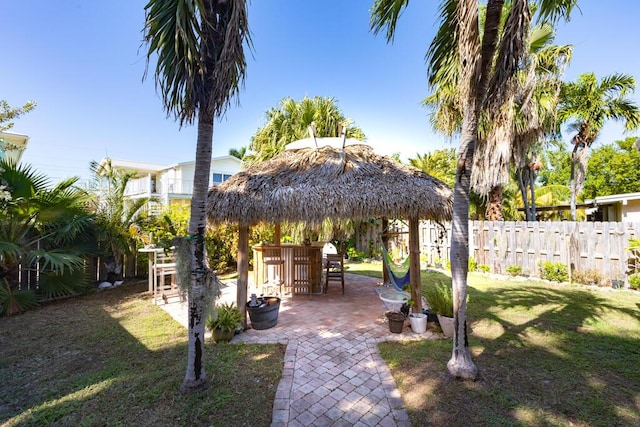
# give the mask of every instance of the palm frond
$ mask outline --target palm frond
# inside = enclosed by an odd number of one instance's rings
[[[399,18],[403,10],[408,4],[408,0],[375,0],[371,10],[370,24],[370,28],[376,36],[381,31],[386,29],[386,36],[387,42],[392,42],[394,39],[396,26]]]

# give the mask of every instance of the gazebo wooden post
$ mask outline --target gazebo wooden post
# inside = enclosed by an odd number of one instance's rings
[[[249,241],[249,227],[245,224],[239,224],[238,250],[237,269],[238,273],[237,286],[237,306],[243,317],[243,328],[247,329],[247,313],[246,309],[248,281],[248,269],[249,265],[248,261]]]
[[[410,269],[410,278],[411,298],[414,303],[412,308],[412,312],[422,313],[421,283],[420,260],[419,224],[419,220],[416,216],[409,219],[409,241]]]
[[[280,224],[279,222],[275,224],[274,237],[274,243],[276,246],[280,245],[281,241],[281,222]]]
[[[389,249],[388,240],[389,242],[388,227],[389,222],[387,217],[382,217],[382,233],[381,238],[385,251]],[[383,284],[390,284],[391,280],[389,276],[388,270],[386,266],[387,262],[387,257],[383,255],[382,272],[383,280]]]

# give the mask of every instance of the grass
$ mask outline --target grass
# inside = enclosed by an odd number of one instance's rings
[[[464,426],[640,426],[640,293],[629,291],[615,291],[529,281],[499,280],[471,272],[469,279],[468,323],[470,331],[470,346],[474,360],[480,371],[480,380],[473,382],[453,380],[446,373],[446,364],[451,356],[451,340],[433,340],[414,342],[388,342],[379,344],[382,356],[389,366],[406,405],[412,425]],[[423,284],[436,280],[448,280],[447,276],[441,272],[422,273]],[[364,265],[349,269],[354,273],[373,275],[378,266]]]
[[[205,361],[210,388],[201,394],[181,395],[179,389],[186,367],[186,331],[165,312],[152,304],[144,293],[147,280],[87,296],[63,301],[14,317],[0,319],[0,426],[79,425],[161,425],[166,426],[191,425],[268,426],[271,422],[271,414],[277,385],[283,368],[284,345],[206,344]]]

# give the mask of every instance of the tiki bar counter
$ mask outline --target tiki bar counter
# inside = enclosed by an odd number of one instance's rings
[[[281,244],[279,245],[257,245],[253,247],[254,277],[254,283],[265,295],[286,294],[323,294],[322,273],[322,252],[323,246],[315,244],[311,245]]]

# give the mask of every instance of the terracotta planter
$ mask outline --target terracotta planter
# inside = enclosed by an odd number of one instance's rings
[[[235,334],[235,330],[228,331],[224,331],[220,329],[216,329],[212,330],[212,336],[213,340],[217,343],[222,342],[227,342],[231,341],[231,340]]]

